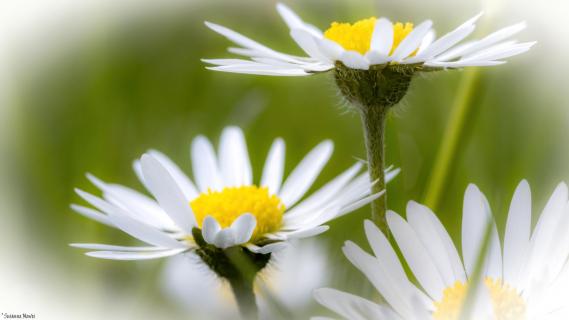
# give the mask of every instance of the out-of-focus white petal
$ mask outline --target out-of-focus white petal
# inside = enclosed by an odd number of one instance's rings
[[[508,215],[504,240],[504,278],[505,282],[517,287],[519,289],[523,289],[518,287],[519,274],[522,270],[529,247],[530,243],[531,223],[531,193],[529,185],[527,181],[523,180],[517,187],[511,202]]]
[[[252,185],[252,171],[247,148],[245,139],[243,133],[239,127],[226,127],[222,133],[220,141],[219,152],[219,165],[225,186],[235,186]]]
[[[197,184],[201,192],[205,192],[209,189],[216,190],[220,190],[222,187],[222,181],[214,149],[209,140],[203,136],[198,136],[193,139],[191,147],[191,154],[193,173]]]
[[[376,319],[401,319],[395,312],[390,309],[360,297],[347,293],[333,289],[327,288],[323,288],[315,290],[314,297],[319,303],[347,319],[361,320]]]
[[[267,156],[264,167],[261,181],[260,185],[268,188],[271,194],[276,194],[279,192],[281,185],[284,171],[285,151],[285,145],[284,140],[279,138],[275,140]]]

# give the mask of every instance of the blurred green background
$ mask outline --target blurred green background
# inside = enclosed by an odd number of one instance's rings
[[[51,265],[73,289],[72,295],[90,295],[93,306],[103,309],[118,303],[131,303],[132,310],[123,316],[137,319],[149,309],[174,319],[187,319],[180,309],[161,295],[157,279],[162,261],[120,262],[91,259],[66,246],[71,242],[134,243],[128,236],[70,212],[69,203],[83,203],[73,192],[75,186],[96,193],[84,176],[88,171],[106,180],[142,189],[131,169],[131,162],[151,147],[170,155],[189,174],[189,144],[194,135],[204,134],[216,143],[223,126],[237,125],[244,129],[255,174],[259,177],[266,154],[274,137],[284,137],[287,145],[287,173],[319,141],[329,138],[335,142],[335,153],[315,185],[319,186],[365,155],[359,117],[340,101],[330,74],[301,78],[278,78],[218,73],[205,70],[200,58],[228,57],[225,49],[230,43],[206,29],[202,21],[208,20],[234,28],[276,49],[300,54],[270,1],[210,2],[196,3],[168,13],[142,15],[113,24],[101,24],[100,29],[76,42],[60,55],[26,77],[18,88],[14,137],[9,161],[11,177],[10,187],[23,209],[17,216],[27,232],[21,247],[27,248],[25,256],[33,265]],[[463,193],[468,183],[476,183],[489,199],[500,230],[504,227],[509,200],[517,183],[525,177],[532,186],[535,212],[539,212],[556,184],[568,177],[566,138],[568,134],[567,100],[559,94],[552,94],[550,85],[534,73],[549,68],[543,58],[549,53],[548,39],[537,39],[541,43],[529,53],[512,59],[504,66],[480,70],[481,79],[453,167],[437,213],[458,244]],[[387,162],[401,168],[403,173],[388,187],[389,208],[403,215],[407,201],[424,199],[430,176],[463,71],[448,71],[416,77],[404,102],[394,110],[387,126]],[[373,15],[384,15],[396,20],[420,21],[431,17],[440,35],[480,11],[480,2],[449,4],[445,10],[413,1],[398,3],[383,1],[338,1],[295,1],[289,4],[305,19],[324,29],[333,20],[353,21]],[[363,277],[344,258],[339,249],[345,240],[352,239],[366,248],[361,221],[370,214],[367,207],[331,223],[331,230],[320,238],[329,242],[331,286],[360,294],[372,292]],[[505,13],[499,19],[483,18],[487,31],[527,18],[519,13]],[[518,36],[524,40],[533,40],[531,30]],[[10,213],[3,219],[17,219]],[[538,30],[540,25],[530,25],[530,29]],[[555,83],[555,74],[547,79]]]

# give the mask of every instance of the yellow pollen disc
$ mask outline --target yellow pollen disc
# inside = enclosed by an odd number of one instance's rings
[[[494,315],[494,319],[499,320],[522,320],[527,319],[526,314],[526,306],[525,302],[516,290],[500,280],[495,280],[491,278],[485,278],[484,283],[489,292],[492,303]],[[435,303],[435,310],[433,314],[433,319],[438,320],[459,320],[460,312],[468,290],[468,284],[457,281],[452,287],[448,287],[444,290],[442,299]]]
[[[341,45],[344,49],[356,51],[364,55],[369,50],[375,25],[377,19],[373,17],[370,18],[361,20],[353,24],[333,22],[328,30],[325,31],[324,36],[329,39]],[[405,24],[398,22],[393,25],[394,33],[393,43],[390,53],[391,55],[401,42],[413,29],[413,23],[405,23]]]
[[[212,216],[224,228],[228,227],[240,216],[245,213],[249,213],[255,216],[257,224],[251,239],[253,241],[261,238],[264,234],[278,231],[281,227],[283,214],[285,210],[285,206],[276,195],[271,195],[266,187],[248,186],[240,187],[227,187],[220,191],[215,191],[209,190],[201,194],[195,199],[189,203],[195,215],[197,223],[200,228],[206,216]]]

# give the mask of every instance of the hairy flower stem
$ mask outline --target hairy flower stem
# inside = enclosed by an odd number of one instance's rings
[[[227,279],[229,282],[238,305],[241,316],[243,320],[253,320],[258,319],[258,309],[256,303],[255,295],[253,290],[253,286],[256,272],[254,272],[247,267],[249,263],[246,257],[239,247],[234,247],[225,250],[225,252],[231,262],[235,264],[240,271],[239,274]]]
[[[360,113],[364,129],[370,179],[373,184],[371,192],[375,194],[385,190],[385,154],[384,139],[386,120],[390,109],[400,101],[406,93],[416,70],[415,66],[405,65],[373,66],[368,70],[351,69],[338,62],[334,72],[335,81],[343,97]],[[390,234],[386,221],[387,204],[386,199],[386,192],[382,196],[372,202],[372,219],[386,236]]]
[[[386,120],[388,109],[383,107],[371,107],[361,111],[360,114],[364,131],[365,143],[367,154],[369,175],[372,182],[375,182],[372,187],[372,194],[378,193],[386,189],[385,176],[385,151],[384,140]],[[389,231],[386,220],[387,202],[386,193],[380,197],[376,199],[371,203],[372,211],[372,219],[380,229],[387,235]]]

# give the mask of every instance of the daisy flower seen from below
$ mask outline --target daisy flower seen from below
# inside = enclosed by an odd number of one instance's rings
[[[567,319],[569,315],[569,303],[565,300],[569,293],[569,232],[568,192],[566,184],[560,184],[551,196],[532,232],[531,227],[531,196],[529,186],[526,181],[522,181],[516,190],[510,206],[504,238],[501,243],[486,199],[476,186],[470,185],[465,192],[462,226],[462,259],[440,221],[428,208],[415,202],[409,202],[407,209],[407,221],[392,211],[388,213],[388,223],[398,247],[419,285],[415,285],[409,280],[395,251],[384,235],[368,220],[365,224],[365,231],[374,255],[368,254],[352,242],[347,242],[343,249],[346,256],[370,281],[386,301],[384,305],[350,294],[332,289],[318,289],[315,293],[315,300],[348,319],[418,319],[451,320],[460,319],[471,281],[476,268],[481,267],[482,275],[478,289],[470,301],[473,309],[466,319],[534,320],[551,319]],[[488,225],[491,233],[488,251],[478,260]]]
[[[437,39],[430,20],[424,21],[416,26],[412,23],[392,22],[386,18],[367,18],[352,24],[333,22],[327,30],[323,32],[313,25],[305,22],[286,5],[278,3],[277,10],[289,28],[291,37],[308,56],[303,57],[291,55],[275,51],[249,38],[223,26],[208,22],[205,23],[209,28],[227,38],[239,47],[228,48],[231,53],[243,56],[248,59],[204,59],[206,63],[213,65],[210,69],[219,71],[263,75],[286,76],[304,76],[332,70],[341,65],[350,69],[367,70],[374,66],[388,67],[426,69],[456,68],[472,66],[490,66],[505,63],[503,59],[520,54],[530,49],[534,42],[519,43],[508,39],[525,28],[525,23],[516,24],[499,30],[481,39],[463,42],[475,30],[477,21],[482,14],[477,15],[462,24],[452,31]]]
[[[277,10],[290,30],[290,35],[307,56],[297,56],[278,52],[228,28],[206,21],[208,27],[236,44],[228,50],[244,59],[204,59],[211,70],[234,73],[279,76],[304,76],[331,71],[342,97],[359,112],[364,130],[370,179],[377,182],[372,192],[376,193],[386,189],[384,173],[384,133],[388,111],[406,95],[413,77],[416,73],[475,66],[492,66],[506,63],[505,59],[528,51],[535,42],[518,43],[510,38],[525,28],[525,23],[519,23],[499,30],[479,40],[463,41],[474,32],[478,20],[482,14],[478,14],[465,22],[452,31],[437,39],[430,20],[424,21],[416,26],[411,23],[393,23],[386,18],[367,18],[352,24],[333,22],[325,32],[305,22],[286,5],[278,3]],[[384,232],[388,232],[385,216],[387,208],[386,195],[372,202],[372,219]]]
[[[191,156],[194,182],[169,158],[157,151],[150,151],[133,164],[136,174],[153,198],[121,185],[106,183],[91,175],[87,177],[103,192],[103,199],[78,189],[78,194],[96,209],[72,204],[75,211],[97,221],[116,228],[149,245],[140,247],[130,247],[100,244],[79,243],[71,246],[93,250],[86,255],[98,258],[122,260],[135,260],[159,258],[194,251],[208,267],[220,277],[228,280],[236,292],[236,297],[254,305],[252,289],[255,274],[266,266],[272,253],[283,248],[289,240],[314,236],[327,230],[325,223],[367,204],[381,195],[381,193],[370,194],[371,185],[365,172],[361,174],[362,164],[357,163],[308,197],[304,198],[332,154],[333,143],[325,140],[309,152],[283,182],[285,147],[283,139],[276,139],[268,154],[259,183],[254,183],[245,139],[241,130],[235,127],[228,127],[222,132],[217,155],[208,139],[200,135],[192,141]],[[391,179],[398,171],[394,170],[387,173]]]
[[[257,277],[255,288],[257,292],[256,297],[261,319],[277,319],[278,308],[274,306],[275,302],[296,318],[307,315],[312,301],[311,297],[313,290],[325,284],[328,278],[327,269],[326,248],[322,246],[320,242],[310,239],[297,244],[295,243],[283,250],[273,254],[272,261]],[[162,287],[165,295],[175,302],[194,319],[236,319],[239,315],[235,300],[227,283],[219,280],[217,276],[206,268],[199,269],[191,266],[200,258],[192,254],[173,257],[168,261],[162,275]]]

